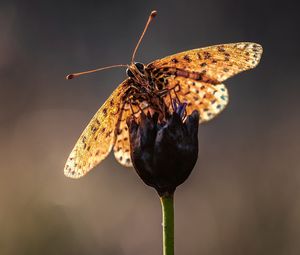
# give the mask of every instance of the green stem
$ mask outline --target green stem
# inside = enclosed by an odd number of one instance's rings
[[[169,195],[164,195],[160,197],[162,208],[162,214],[163,220],[162,224],[163,228],[163,255],[174,255],[174,211],[173,194],[167,194]]]

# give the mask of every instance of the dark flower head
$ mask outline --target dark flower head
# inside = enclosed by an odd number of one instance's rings
[[[132,116],[127,122],[129,128],[131,149],[131,157],[134,167],[141,178],[146,184],[155,188],[161,197],[166,194],[173,194],[177,186],[183,183],[189,176],[197,160],[198,152],[198,133],[199,113],[195,110],[190,116],[184,117],[186,104],[177,104],[175,101],[173,104],[174,112],[167,117],[165,121],[158,122],[158,114],[149,115],[142,114],[141,119],[139,124]]]

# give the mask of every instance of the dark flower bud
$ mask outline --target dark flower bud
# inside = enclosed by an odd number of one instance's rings
[[[140,177],[146,184],[155,188],[160,196],[169,194],[173,194],[177,186],[183,183],[189,176],[197,160],[198,152],[198,134],[199,114],[196,110],[190,116],[184,117],[186,104],[179,104],[173,103],[174,112],[167,117],[165,121],[161,122],[158,121],[158,114],[150,115],[141,114],[141,119],[139,124],[132,116],[127,122],[129,129],[131,149],[131,158],[135,169]]]

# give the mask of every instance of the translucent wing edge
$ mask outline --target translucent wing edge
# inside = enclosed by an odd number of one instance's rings
[[[246,45],[253,45],[251,46],[257,48],[257,54],[258,52],[257,60],[253,67],[251,68],[255,68],[259,63],[263,52],[263,48],[260,44],[252,42],[234,42],[236,43],[232,43],[220,44],[215,45],[199,48],[197,48],[180,52],[178,53],[174,53],[160,59],[151,61],[148,65],[149,66],[154,64],[159,61],[163,61],[165,59],[171,58],[175,57],[180,54],[188,54],[189,52],[201,50],[205,51],[206,50],[210,50],[208,49],[224,46],[226,47],[231,46],[236,46],[237,48],[242,47]]]
[[[76,179],[80,178],[85,175],[103,160],[108,156],[112,149],[116,139],[115,130],[112,130],[113,134],[113,138],[110,142],[109,147],[106,152],[107,153],[102,153],[102,154],[101,158],[96,159],[96,163],[94,164],[90,167],[85,169],[81,168],[81,169],[76,166],[76,160],[75,160],[78,155],[77,154],[77,148],[81,141],[83,136],[87,133],[91,125],[90,124],[94,123],[105,107],[106,108],[110,106],[108,105],[112,99],[120,98],[123,94],[124,93],[120,93],[121,91],[120,87],[124,87],[129,86],[129,79],[127,79],[121,83],[113,92],[100,108],[94,115],[80,136],[72,150],[68,158],[64,167],[64,175],[69,178]],[[75,170],[75,174],[71,174],[70,170],[71,168],[74,172]]]

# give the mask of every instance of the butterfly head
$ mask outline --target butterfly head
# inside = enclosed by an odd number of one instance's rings
[[[145,65],[139,62],[135,62],[128,66],[127,70],[126,68],[126,73],[129,78],[131,78],[136,81],[140,83],[146,78]]]

